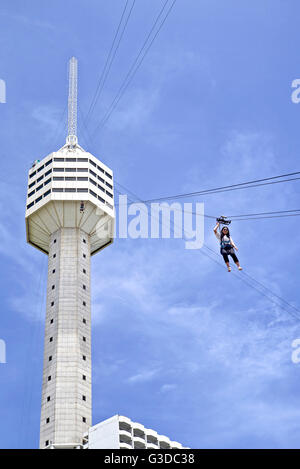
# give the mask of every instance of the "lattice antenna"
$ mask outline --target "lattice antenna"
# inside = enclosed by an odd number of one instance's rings
[[[76,58],[72,57],[69,62],[69,84],[68,107],[68,129],[67,144],[72,145],[76,145],[78,141],[77,136],[77,76],[78,62]]]

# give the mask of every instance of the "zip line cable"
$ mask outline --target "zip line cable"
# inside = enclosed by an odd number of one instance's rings
[[[260,282],[253,278],[248,274],[243,271],[238,274],[234,272],[231,272],[234,276],[247,285],[256,291],[261,295],[265,297],[271,302],[286,312],[299,322],[300,320],[300,310],[275,293],[269,288],[264,285]],[[202,249],[199,250],[199,252],[212,260],[217,264],[225,271],[225,266],[220,261],[213,258],[210,254],[206,252]],[[206,245],[203,247],[208,251],[212,252],[214,255],[218,255],[214,250],[210,248]],[[142,201],[135,194],[127,189],[127,191],[140,201]],[[184,231],[185,236],[190,238],[190,234]],[[159,217],[154,217],[158,219],[160,224],[163,224]],[[173,219],[173,231],[176,225]],[[257,285],[253,285],[254,282]],[[123,185],[122,187],[126,189]]]
[[[235,220],[233,221],[255,220],[272,218],[276,218],[296,216],[300,216],[300,209],[294,209],[292,210],[285,210],[266,212],[248,214],[238,215],[228,215],[227,218]],[[214,219],[218,218],[217,216],[207,215],[209,214],[203,214],[204,218]],[[143,203],[148,206],[151,203],[148,201],[143,201],[138,199],[138,202]],[[189,214],[199,215],[195,211],[191,211],[185,210],[185,213],[191,213]],[[121,187],[128,192],[125,186],[124,186],[116,181],[114,183]],[[173,207],[172,210],[182,210],[175,207]],[[115,203],[115,207],[121,204]],[[254,217],[254,215],[257,216],[258,217]]]
[[[300,212],[300,209],[294,209],[292,210],[285,210],[269,212],[253,213],[249,214],[235,215],[229,215],[228,218],[236,218],[254,216],[267,215],[276,214],[274,213],[278,214],[292,212]]]
[[[243,271],[238,274],[232,271],[231,274],[250,287],[256,291],[261,295],[265,297],[271,302],[282,309],[294,318],[300,321],[300,311],[296,308],[289,304],[289,303],[282,299],[280,300],[286,303],[292,308],[299,312],[299,315],[294,312],[289,310],[284,306],[272,298],[250,282],[242,276],[246,273]],[[206,252],[202,250],[199,250],[200,253],[209,258],[215,263],[220,266],[224,271],[225,267],[222,262],[218,261]],[[260,284],[264,289],[269,291],[273,296],[277,296],[275,293],[266,287],[264,285]],[[204,248],[212,252],[216,255],[219,255],[211,249],[206,245],[204,245]],[[248,278],[255,281],[253,278],[248,275]]]
[[[96,127],[92,135],[92,139],[94,139],[98,130],[101,130],[110,117],[112,113],[118,104],[124,93],[133,79],[148,52],[159,33],[175,4],[177,0],[173,0],[173,1],[155,33],[150,42],[148,46],[147,45],[152,33],[153,32],[169,1],[170,0],[166,0],[161,9],[150,31],[139,52],[126,75],[115,97],[112,102],[107,111]]]
[[[235,273],[236,272],[231,272],[236,277],[240,279],[256,290],[263,295],[269,298],[269,300],[281,307],[287,312],[292,315],[300,321],[300,310],[296,307],[291,304],[283,298],[264,285],[248,274],[243,270],[240,274]],[[241,274],[246,277],[248,280],[255,283],[260,287],[271,294],[272,296],[276,298],[281,302],[285,304],[285,305],[293,310],[293,314],[285,308],[280,304],[277,302],[273,300],[256,287],[255,287],[244,279],[241,279],[240,275]],[[207,245],[204,245],[205,249],[206,249],[211,252],[215,255],[219,257],[218,253],[217,253]],[[223,263],[216,261],[218,263],[223,267]],[[224,268],[225,270],[225,265]]]
[[[298,210],[293,210],[279,211],[269,212],[275,214],[279,213],[281,215],[267,216],[263,216],[264,214],[268,212],[262,212],[262,214],[256,214],[259,215],[263,215],[258,217],[254,217],[249,214],[249,216],[245,215],[243,216],[248,218],[234,218],[234,216],[229,216],[225,218],[232,219],[234,219],[232,221],[256,220],[264,219],[277,218],[300,216],[300,209]],[[189,211],[184,209],[184,213],[188,213],[190,214],[203,216],[203,217],[216,220],[219,217],[210,215],[204,214],[200,214],[194,211]],[[172,207],[172,210],[176,211],[180,211],[183,209],[177,209],[176,207]],[[282,213],[286,213],[285,212],[290,214],[283,215]],[[149,205],[149,203],[145,203],[145,205]],[[292,212],[298,212],[296,213],[290,213]]]
[[[256,217],[242,218],[234,219],[234,221],[245,221],[256,220],[267,219],[278,218],[295,217],[300,216],[300,213],[293,213],[295,214],[286,215],[282,215],[266,216]]]
[[[129,1],[130,0],[127,0],[124,7],[114,36],[109,52],[107,56],[106,61],[101,73],[96,89],[86,116],[85,121],[87,121],[88,120],[90,115],[93,111],[97,97],[100,86],[109,63],[113,52],[114,46],[124,17]]]
[[[104,86],[107,80],[109,73],[122,39],[131,15],[133,8],[135,4],[136,0],[134,0],[128,13],[124,23],[123,28],[120,34],[119,33],[124,16],[128,6],[129,0],[127,0],[123,9],[119,23],[110,49],[103,69],[93,98],[89,109],[85,119],[85,124],[91,116],[98,101],[102,92]],[[118,35],[119,37],[118,41],[115,47]]]
[[[170,196],[142,200],[140,201],[146,203],[151,202],[155,202],[167,200],[176,200],[182,198],[193,197],[199,195],[206,195],[218,193],[226,192],[234,190],[245,189],[262,186],[298,180],[300,179],[300,177],[293,178],[274,181],[276,179],[287,177],[294,175],[300,174],[300,172],[296,172],[287,174],[250,181],[236,184],[209,189],[187,193],[177,194]],[[261,184],[253,184],[261,181]],[[274,180],[271,182],[264,182],[262,181],[269,181]]]

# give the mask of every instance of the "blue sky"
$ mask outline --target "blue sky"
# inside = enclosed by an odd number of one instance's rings
[[[182,240],[118,240],[92,259],[93,335],[93,424],[119,412],[192,448],[298,448],[300,439],[299,366],[291,362],[291,342],[300,336],[299,324],[280,308],[213,262],[200,251],[185,250]],[[143,199],[197,190],[298,171],[300,106],[291,102],[291,82],[300,76],[298,55],[300,4],[295,0],[227,0],[178,0],[135,77],[106,125],[92,142],[86,142],[81,118],[79,122],[79,143],[114,170],[115,180]],[[74,54],[79,60],[79,103],[82,115],[87,113],[125,1],[41,1],[2,0],[0,11],[0,79],[6,80],[7,104],[0,104],[0,168],[1,296],[0,336],[7,344],[7,364],[0,364],[0,448],[34,448],[38,446],[47,258],[26,243],[24,218],[27,172],[32,162],[61,147],[65,140],[63,113],[67,99],[67,61]],[[245,271],[295,306],[300,306],[298,282],[299,219],[288,218],[235,222],[231,229]],[[91,134],[110,104],[154,21],[163,0],[137,0],[101,98],[87,126]],[[205,213],[214,215],[248,213],[299,208],[299,182],[295,182],[207,196],[193,201],[205,202]],[[218,246],[212,231],[213,225],[205,221],[205,244],[218,253]]]

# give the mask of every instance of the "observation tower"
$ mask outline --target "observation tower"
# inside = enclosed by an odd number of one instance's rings
[[[26,232],[27,242],[48,256],[48,275],[46,309],[40,436],[40,448],[81,448],[83,444],[83,436],[92,425],[91,413],[92,409],[91,340],[91,318],[90,257],[110,245],[113,241],[115,218],[113,191],[113,171],[78,144],[77,131],[77,59],[72,57],[69,62],[68,133],[65,145],[57,151],[50,154],[41,160],[36,160],[29,171],[26,210]]]

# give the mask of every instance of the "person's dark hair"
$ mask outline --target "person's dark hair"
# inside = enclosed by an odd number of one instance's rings
[[[227,235],[230,239],[230,234],[229,230],[225,225],[221,230],[221,241],[225,235],[224,231],[223,233],[224,228],[227,228],[228,232],[226,233],[226,237]]]

